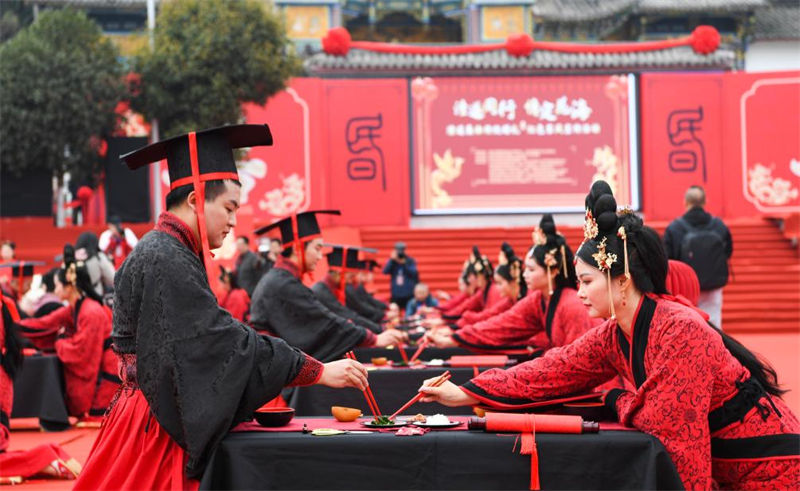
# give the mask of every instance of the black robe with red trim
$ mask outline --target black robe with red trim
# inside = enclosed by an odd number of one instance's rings
[[[316,297],[325,307],[335,314],[351,321],[355,324],[370,330],[374,333],[378,334],[383,331],[381,325],[369,319],[364,317],[341,303],[332,289],[331,282],[326,279],[316,283],[310,288]]]
[[[292,346],[298,348],[324,362],[341,359],[345,353],[357,347],[366,347],[375,345],[376,336],[370,330],[355,324],[351,321],[330,311],[299,278],[299,272],[295,264],[280,255],[275,266],[262,278],[255,290],[251,304],[251,323],[256,329],[270,333],[283,339]]]
[[[172,213],[163,212],[156,227],[141,239],[115,276],[115,302],[113,334],[115,348],[125,360],[135,356],[136,380],[156,419],[174,441],[187,452],[186,476],[198,480],[217,445],[231,428],[252,416],[255,410],[279,395],[284,386],[314,384],[322,374],[323,364],[278,339],[261,335],[248,326],[236,320],[219,305],[209,285],[206,270],[200,257],[198,243],[189,227]]]
[[[776,397],[770,398],[724,345],[721,337],[696,310],[667,299],[643,297],[636,315],[630,340],[612,319],[590,331],[571,344],[550,350],[542,357],[505,370],[488,370],[461,388],[488,406],[511,406],[585,392],[619,374],[635,385],[635,391],[611,390],[604,401],[623,425],[637,428],[658,438],[666,447],[687,489],[714,489],[717,485],[729,489],[796,489],[800,476],[800,423],[783,401]]]
[[[353,311],[375,323],[379,323],[384,319],[385,315],[386,307],[380,307],[376,304],[372,302],[373,298],[361,285],[356,286],[349,284],[345,287],[346,295],[346,306]]]
[[[372,306],[377,310],[381,312],[385,312],[389,307],[389,305],[375,297],[375,295],[367,290],[363,283],[355,287],[355,288],[361,298],[366,302]]]

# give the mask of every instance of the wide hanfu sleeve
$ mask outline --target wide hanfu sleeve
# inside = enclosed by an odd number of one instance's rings
[[[442,315],[446,317],[459,317],[466,312],[473,311],[478,311],[482,309],[484,304],[483,297],[483,292],[479,291],[464,300],[456,306],[446,311],[444,311]]]
[[[465,312],[461,318],[456,323],[458,327],[462,327],[484,321],[507,311],[515,304],[511,299],[505,297],[493,305],[476,312]]]
[[[512,307],[501,314],[473,325],[468,325],[454,332],[453,339],[461,346],[478,350],[493,349],[509,349],[527,345],[530,339],[538,333],[544,333],[543,315],[540,294],[534,293],[520,300]]]
[[[24,337],[28,338],[38,349],[50,351],[54,349],[54,344],[59,330],[63,327],[71,334],[75,329],[73,314],[73,308],[70,306],[64,306],[42,317],[22,319],[16,323],[20,326],[20,334]]]
[[[135,318],[138,325],[136,337],[138,382],[157,420],[175,442],[187,451],[186,475],[190,478],[199,479],[213,450],[230,429],[243,421],[262,405],[279,395],[283,387],[295,381],[309,361],[304,353],[289,346],[282,340],[260,335],[253,329],[237,321],[219,305],[208,284],[205,270],[197,257],[181,251],[176,254],[140,254],[139,260],[147,263],[128,273],[129,282],[118,285],[117,297],[128,296],[132,301],[117,305],[114,314],[115,329]],[[140,310],[131,313],[128,308]]]
[[[564,347],[551,349],[541,357],[505,370],[501,369],[488,370],[460,387],[466,392],[489,406],[515,405],[587,392],[616,375],[617,371],[607,357],[612,346],[609,323],[588,332],[574,343]]]
[[[321,361],[326,362],[339,359],[348,351],[356,347],[374,345],[376,337],[374,333],[333,312],[324,306],[311,290],[287,272],[277,269],[269,273],[257,287],[251,306],[251,321],[256,328],[270,330],[290,345],[300,349]]]

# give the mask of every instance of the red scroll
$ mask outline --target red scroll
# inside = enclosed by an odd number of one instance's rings
[[[491,432],[521,432],[521,445],[520,454],[525,455],[531,455],[531,466],[530,489],[535,490],[540,489],[538,466],[538,453],[535,440],[536,431],[547,433],[565,433],[578,434],[586,432],[597,432],[599,427],[596,423],[586,422],[579,416],[557,415],[523,414],[487,413],[485,418],[471,418],[469,425],[469,429],[484,429]]]

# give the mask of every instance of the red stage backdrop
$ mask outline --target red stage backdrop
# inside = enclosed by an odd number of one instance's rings
[[[737,73],[695,74],[642,74],[642,125],[643,130],[642,167],[644,210],[650,219],[669,220],[683,213],[683,194],[690,185],[702,185],[707,191],[709,212],[726,217],[772,215],[800,211],[800,114],[796,111],[800,104],[800,73],[796,72],[757,74]]]
[[[638,167],[635,104],[635,77],[626,75],[604,76],[498,78],[417,78],[411,84],[413,130],[414,213],[421,215],[490,213],[513,213],[582,211],[585,194],[594,180],[604,179],[612,184],[620,202],[638,208]]]
[[[326,181],[328,190],[327,206],[341,210],[342,217],[333,219],[338,225],[406,225],[409,217],[408,84],[404,79],[370,80],[334,80],[323,80],[326,129],[324,148],[327,165]]]
[[[724,84],[727,115],[723,115],[723,129],[726,136],[723,166],[726,171],[725,184],[730,193],[725,202],[725,214],[731,216],[795,213],[800,212],[800,110],[800,71],[766,74],[724,74]]]

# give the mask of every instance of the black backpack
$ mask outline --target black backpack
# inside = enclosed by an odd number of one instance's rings
[[[681,245],[681,250],[679,260],[691,266],[697,274],[701,290],[711,290],[719,288],[727,284],[729,274],[724,237],[714,230],[718,218],[714,217],[709,223],[702,227],[695,227],[682,217],[679,221],[686,230]]]

